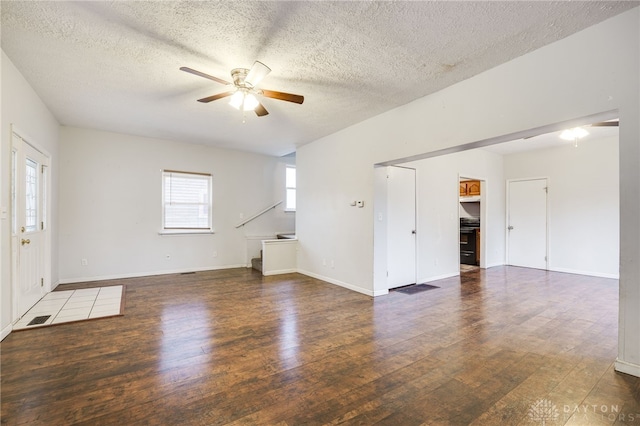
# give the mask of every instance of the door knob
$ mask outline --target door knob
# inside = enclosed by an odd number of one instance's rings
[[[22,239],[21,241],[21,245],[30,244],[30,239]]]
[[[414,234],[416,234],[416,230],[412,230],[412,234],[416,235]]]
[[[508,226],[508,228],[507,228],[509,231],[514,229],[514,227],[512,226]]]

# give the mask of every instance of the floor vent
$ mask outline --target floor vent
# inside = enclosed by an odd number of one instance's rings
[[[27,324],[27,326],[43,324],[51,317],[51,315],[48,315],[44,316],[38,316],[36,317]]]

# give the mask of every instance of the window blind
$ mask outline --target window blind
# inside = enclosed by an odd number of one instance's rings
[[[295,211],[296,207],[296,171],[295,167],[291,166],[287,166],[286,169],[285,181],[286,191],[286,197],[285,210],[291,211]]]
[[[210,174],[205,174],[171,171],[164,170],[163,175],[163,229],[187,229],[210,230],[212,226],[211,213],[212,209],[211,184],[212,179]]]

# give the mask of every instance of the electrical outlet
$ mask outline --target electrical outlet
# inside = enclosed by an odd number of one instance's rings
[[[169,254],[166,255],[166,259],[168,262],[171,258],[171,255]]]
[[[335,267],[334,260],[331,260],[331,268],[334,268]]]
[[[216,258],[218,256],[218,252],[217,251],[213,251],[212,256],[212,257]]]
[[[87,266],[88,264],[88,263],[87,259],[83,258],[82,260],[81,258],[81,265],[83,266]]]
[[[322,265],[325,266],[327,265],[326,259],[323,259],[322,261]]]

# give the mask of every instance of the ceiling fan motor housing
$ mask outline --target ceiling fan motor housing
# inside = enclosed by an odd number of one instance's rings
[[[234,85],[238,86],[239,87],[252,88],[252,85],[251,85],[247,82],[245,80],[249,71],[248,69],[244,68],[236,68],[231,71],[231,75],[233,79]]]

